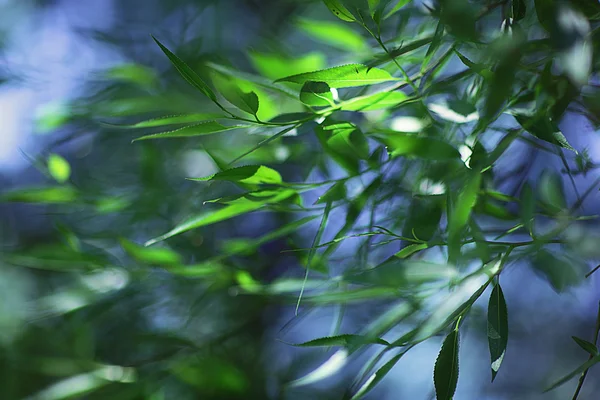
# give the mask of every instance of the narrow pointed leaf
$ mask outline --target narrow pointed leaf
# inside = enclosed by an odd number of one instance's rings
[[[461,233],[468,222],[473,208],[477,202],[481,181],[481,174],[476,171],[472,171],[470,177],[468,177],[464,187],[458,195],[452,208],[452,212],[448,218],[448,242],[449,262],[452,264],[456,263],[460,254],[460,249]]]
[[[577,337],[572,335],[572,339],[585,351],[595,356],[599,354],[597,347],[592,343],[583,339]]]
[[[597,355],[587,361],[581,365],[573,371],[552,384],[548,388],[544,390],[544,393],[552,390],[562,385],[577,376],[578,376],[591,367],[600,362],[600,355]]]
[[[444,341],[434,367],[434,382],[437,400],[452,400],[457,386],[459,371],[459,360],[458,356],[459,348],[459,331],[453,330]]]
[[[191,85],[203,93],[215,103],[217,100],[215,94],[212,90],[189,66],[162,44],[159,40],[152,36],[153,39],[169,59],[183,78]]]
[[[315,339],[303,343],[297,344],[291,344],[294,346],[299,347],[338,346],[348,347],[349,345],[353,345],[358,343],[363,344],[374,344],[389,345],[388,341],[378,338],[369,338],[365,336],[350,334],[344,334],[342,335],[332,336]]]
[[[175,130],[146,135],[133,140],[135,141],[153,139],[164,139],[171,138],[190,137],[206,135],[230,130],[249,127],[246,125],[239,125],[225,126],[215,121],[208,121],[205,122],[180,128]]]
[[[390,75],[387,71],[376,68],[371,68],[361,64],[347,64],[322,70],[294,75],[279,79],[275,82],[290,82],[302,84],[308,81],[318,81],[327,83],[331,88],[340,88],[353,87],[377,84],[392,81],[399,80]]]
[[[365,382],[352,397],[351,400],[357,400],[362,398],[378,384],[392,369],[397,363],[400,359],[400,358],[406,353],[402,352],[391,359],[387,362],[366,380]]]
[[[394,91],[392,92],[383,92],[357,97],[344,101],[341,105],[341,110],[352,111],[369,111],[390,108],[398,105],[408,100],[408,96],[400,91]]]
[[[508,340],[508,314],[505,299],[501,288],[498,283],[494,288],[491,294],[488,306],[488,324],[487,333],[491,359],[492,381],[494,380],[504,357],[506,351]]]
[[[341,0],[323,0],[328,9],[336,16],[340,19],[347,22],[354,22],[355,20],[354,16],[350,12],[343,4]]]
[[[268,167],[259,165],[249,165],[228,169],[206,177],[200,178],[190,178],[190,180],[199,181],[213,181],[220,180],[251,184],[278,184],[282,183],[281,175],[276,171]]]
[[[362,36],[352,29],[350,25],[337,22],[320,21],[314,20],[302,19],[298,22],[298,26],[308,35],[316,40],[340,49],[355,52],[363,50],[367,48],[367,44]]]
[[[181,124],[198,123],[211,121],[220,118],[224,118],[224,116],[216,113],[198,113],[196,114],[170,115],[139,122],[134,124],[124,125],[110,125],[122,128],[147,128]]]
[[[167,248],[150,248],[138,245],[123,238],[120,242],[124,250],[131,256],[140,262],[155,265],[171,265],[180,264],[182,261],[182,257],[176,252]]]
[[[381,137],[381,141],[388,146],[388,151],[392,157],[403,156],[412,156],[432,160],[443,160],[460,158],[460,153],[451,145],[438,139],[424,136],[393,131],[379,131],[375,136]]]
[[[290,383],[290,387],[296,387],[303,386],[317,382],[329,377],[337,373],[347,364],[348,358],[348,351],[345,349],[340,349],[335,353],[324,363],[319,367],[305,376]]]

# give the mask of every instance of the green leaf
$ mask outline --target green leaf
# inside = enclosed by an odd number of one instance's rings
[[[542,114],[531,117],[523,114],[515,114],[514,116],[521,126],[530,133],[540,139],[559,146],[577,153],[577,152],[568,142],[566,138],[553,121],[546,115]]]
[[[330,291],[326,293],[307,296],[306,294],[303,298],[303,301],[317,305],[355,303],[364,303],[365,301],[372,300],[390,298],[396,298],[399,294],[396,289],[387,287],[374,287],[372,288],[357,289],[341,291]]]
[[[293,75],[278,79],[276,82],[290,82],[302,84],[308,81],[319,81],[327,83],[331,88],[340,88],[353,87],[377,84],[386,82],[400,80],[391,76],[387,71],[377,68],[373,68],[360,64],[348,64],[317,71],[304,73]]]
[[[126,63],[112,67],[105,71],[104,74],[105,78],[115,81],[131,82],[141,87],[150,88],[155,87],[158,81],[156,74],[152,69],[142,65],[130,63]]]
[[[387,362],[365,381],[365,382],[352,397],[350,400],[356,400],[360,399],[364,396],[376,386],[392,369],[397,363],[400,359],[406,352],[402,352],[391,359]]]
[[[331,45],[340,49],[353,52],[359,52],[368,48],[367,43],[362,36],[351,29],[347,25],[337,22],[320,21],[305,19],[300,19],[297,24],[305,33],[320,42]]]
[[[350,123],[329,124],[325,123],[315,129],[318,139],[325,152],[331,156],[337,163],[353,175],[359,174],[359,160],[368,158],[369,154],[369,148],[367,140],[362,132],[354,125]]]
[[[582,349],[588,353],[592,354],[594,356],[598,356],[599,353],[597,347],[592,343],[583,339],[579,338],[575,336],[572,336],[572,338]]]
[[[164,240],[187,231],[219,222],[262,208],[269,204],[274,204],[280,202],[289,198],[296,194],[295,190],[286,189],[278,191],[265,191],[253,192],[249,195],[255,195],[264,200],[256,200],[242,197],[229,203],[228,205],[215,211],[206,213],[190,218],[166,233],[146,242],[144,246],[149,246],[160,241]]]
[[[438,229],[443,212],[443,206],[439,197],[435,196],[428,196],[424,197],[414,197],[411,201],[405,220],[402,233],[404,237],[411,238],[415,237],[419,240],[426,241],[430,241]]]
[[[300,100],[305,104],[312,106],[333,106],[335,105],[332,92],[328,84],[324,82],[307,81],[303,86],[300,93]]]
[[[508,312],[504,296],[501,288],[498,283],[491,293],[488,305],[488,322],[487,333],[491,359],[492,381],[494,380],[505,355],[508,341]]]
[[[347,197],[347,193],[345,183],[346,182],[340,181],[333,185],[321,196],[318,199],[314,204],[321,204],[329,202],[333,202],[346,199]]]
[[[152,36],[152,37],[157,44],[169,59],[183,78],[192,86],[199,90],[214,102],[217,102],[216,96],[212,90],[193,70],[178,57],[162,44],[159,40]]]
[[[125,239],[121,239],[120,242],[122,247],[128,254],[140,262],[152,265],[174,265],[181,264],[183,258],[176,252],[167,248],[149,248],[138,245]]]
[[[400,91],[394,91],[392,92],[381,92],[363,96],[356,97],[342,102],[341,105],[341,109],[347,111],[369,111],[390,108],[394,107],[408,100],[409,99],[407,95]]]
[[[453,264],[456,263],[460,254],[460,244],[462,237],[462,232],[469,220],[473,208],[477,202],[479,192],[481,183],[481,173],[475,171],[471,171],[464,184],[464,188],[459,193],[452,207],[451,212],[448,218],[448,242],[449,262]]]
[[[407,246],[401,250],[397,252],[394,256],[402,259],[410,257],[411,255],[420,251],[428,248],[430,246],[426,243],[414,243]]]
[[[576,259],[569,258],[549,252],[548,250],[541,249],[536,251],[532,261],[532,265],[535,272],[548,281],[557,293],[563,292],[569,288],[577,286],[584,278],[585,272],[587,268],[586,264]]]
[[[190,180],[197,181],[215,181],[219,180],[224,181],[229,181],[247,184],[278,184],[282,183],[281,175],[275,170],[265,166],[253,165],[249,165],[228,169],[206,177],[198,178],[189,178]]]
[[[313,371],[302,377],[294,381],[289,383],[289,387],[297,387],[312,384],[318,382],[331,376],[340,371],[348,362],[348,351],[345,349],[340,349],[335,353],[324,363]]]
[[[225,126],[215,121],[209,121],[169,131],[146,135],[133,140],[135,141],[153,139],[164,139],[171,138],[190,137],[206,135],[230,130],[249,127],[249,125],[237,125]]]
[[[293,346],[300,347],[313,347],[326,346],[324,347],[336,346],[349,347],[358,344],[362,345],[369,344],[374,344],[389,345],[388,341],[378,338],[370,338],[365,336],[352,334],[341,334],[343,335],[332,336],[315,339],[299,344],[292,344]]]
[[[386,14],[385,19],[389,18],[391,16],[397,12],[406,5],[412,1],[413,0],[398,0],[395,6]]]
[[[291,74],[297,74],[309,71],[323,69],[326,65],[326,58],[322,53],[312,52],[296,58],[291,58],[276,54],[270,54],[250,52],[249,56],[254,67],[261,75],[274,80],[282,78]]]
[[[328,9],[336,16],[340,19],[347,22],[354,22],[355,20],[354,16],[350,12],[343,4],[341,0],[323,0]]]
[[[457,386],[459,371],[459,332],[454,330],[445,338],[435,364],[434,371],[434,382],[437,400],[452,400]]]
[[[600,354],[592,358],[581,365],[573,371],[557,381],[544,390],[544,394],[545,393],[554,389],[558,387],[577,376],[581,375],[585,371],[599,362],[600,362]]]
[[[66,182],[70,177],[71,173],[71,169],[70,165],[67,160],[57,154],[53,153],[48,156],[48,170],[50,174],[57,182],[62,183]]]
[[[124,128],[146,128],[180,124],[208,122],[220,118],[224,118],[224,116],[216,113],[198,113],[195,114],[170,115],[151,119],[128,125],[109,125]]]
[[[554,23],[554,18],[556,3],[554,0],[534,0],[536,14],[540,23],[548,32],[552,31]]]
[[[237,84],[236,80],[230,79],[219,73],[215,72],[212,76],[213,83],[216,87],[218,91],[227,101],[243,111],[253,115],[257,114],[259,107],[259,99],[257,95],[254,91],[246,92],[241,89]]]
[[[373,135],[379,138],[388,148],[389,153],[391,157],[404,156],[412,156],[432,160],[443,160],[460,158],[460,154],[457,149],[445,142],[435,138],[414,134],[391,131],[379,130]]]
[[[540,200],[549,207],[551,212],[557,213],[567,208],[567,204],[563,185],[561,177],[558,173],[544,169],[539,179],[538,190]]]
[[[0,201],[10,202],[31,203],[43,203],[50,204],[71,203],[76,202],[79,198],[79,193],[75,188],[68,186],[61,186],[59,187],[51,187],[29,188],[21,189],[10,191],[0,195]]]
[[[354,283],[369,284],[378,287],[391,287],[404,289],[420,285],[431,282],[442,281],[448,281],[457,276],[457,271],[453,266],[422,261],[401,259],[394,256],[375,267],[346,276],[346,280]]]

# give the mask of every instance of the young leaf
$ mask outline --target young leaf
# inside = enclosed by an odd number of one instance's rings
[[[300,19],[297,24],[306,34],[319,41],[347,51],[355,52],[359,52],[367,48],[367,44],[361,35],[350,29],[348,25],[337,22],[320,21],[304,19]]]
[[[307,81],[303,86],[300,93],[300,100],[305,104],[312,106],[320,107],[327,106],[333,106],[334,102],[333,95],[330,88],[328,84],[324,82]]]
[[[494,380],[502,362],[505,354],[508,341],[508,314],[505,299],[501,288],[498,283],[494,288],[490,296],[488,307],[488,324],[487,333],[491,359],[492,381]]]
[[[169,59],[183,78],[191,85],[200,91],[204,94],[215,103],[217,102],[216,96],[212,90],[193,70],[178,57],[162,44],[159,40],[152,36],[152,37],[157,44]]]
[[[71,169],[70,165],[67,160],[57,154],[53,153],[48,156],[48,170],[50,174],[57,182],[62,183],[66,182],[69,178],[71,174]]]
[[[57,187],[25,188],[7,192],[1,195],[0,196],[0,201],[10,202],[31,203],[50,204],[69,203],[76,202],[79,198],[79,193],[75,188],[68,186],[60,186]]]
[[[218,91],[227,101],[243,111],[253,115],[257,114],[259,107],[259,99],[257,95],[254,91],[246,92],[241,89],[237,84],[236,80],[230,79],[219,73],[215,72],[212,75],[213,84],[217,87]]]
[[[215,121],[208,121],[205,122],[180,128],[175,130],[146,135],[133,140],[135,141],[153,139],[161,139],[185,137],[191,137],[204,135],[236,129],[249,127],[246,125],[239,125],[225,126]]]
[[[324,346],[328,347],[333,346],[338,346],[349,347],[350,345],[361,344],[373,344],[390,345],[387,341],[377,338],[370,338],[361,335],[347,334],[332,336],[315,339],[303,343],[297,344],[292,344],[293,346],[300,347],[313,347]]]
[[[545,393],[554,389],[560,386],[575,377],[581,374],[585,371],[599,362],[600,362],[600,355],[596,355],[581,365],[573,371],[560,379],[548,387],[544,392]]]
[[[282,78],[291,74],[295,74],[322,69],[326,66],[326,58],[322,53],[312,52],[296,58],[291,58],[276,54],[270,54],[250,52],[249,57],[255,69],[263,76],[274,80]],[[281,90],[284,88],[279,85],[274,85],[269,81],[270,86],[266,87],[277,90]],[[221,66],[219,72],[225,72]],[[246,76],[242,75],[241,78],[248,79]],[[229,73],[229,75],[235,76],[235,74]]]
[[[190,180],[199,181],[212,181],[221,180],[249,184],[279,184],[283,182],[280,174],[277,171],[265,166],[253,165],[248,165],[229,169],[203,178],[190,178]]]
[[[265,198],[259,201],[242,197],[229,203],[228,205],[216,211],[202,214],[191,218],[177,226],[168,232],[146,242],[144,246],[149,246],[158,242],[193,229],[223,221],[234,217],[240,215],[260,209],[269,204],[277,203],[287,199],[296,194],[294,190],[287,189],[278,191],[264,191],[251,193]]]
[[[347,22],[354,22],[355,20],[354,16],[350,12],[343,4],[341,0],[322,0],[325,4],[332,13],[340,19]]]
[[[460,254],[460,250],[461,232],[468,222],[471,212],[477,201],[481,182],[481,173],[472,171],[459,195],[457,197],[452,209],[452,211],[448,218],[448,245],[449,259],[450,263],[456,263]]]
[[[400,80],[391,76],[387,71],[377,68],[373,68],[360,64],[347,64],[322,70],[294,75],[278,79],[276,82],[290,82],[302,84],[308,81],[319,81],[327,83],[331,88],[340,88],[353,87],[377,84],[391,81]]]
[[[585,340],[577,337],[576,336],[572,336],[572,338],[582,349],[588,353],[592,354],[593,356],[597,356],[599,353],[597,348],[596,345]]]
[[[459,331],[453,330],[446,338],[443,343],[435,364],[434,371],[434,382],[437,400],[452,400],[457,386],[459,371]]]
[[[381,141],[388,146],[388,150],[391,157],[404,156],[412,156],[432,160],[443,160],[460,158],[460,153],[454,147],[447,143],[435,138],[413,134],[403,133],[395,131],[390,131],[378,130],[375,134],[376,137],[381,137]]]

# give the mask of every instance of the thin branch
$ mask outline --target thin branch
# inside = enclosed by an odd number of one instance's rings
[[[575,392],[572,398],[572,400],[576,400],[581,390],[583,385],[589,369],[586,369],[582,374],[580,378]],[[596,322],[595,331],[594,335],[593,342],[595,345],[597,343],[599,334],[600,332],[600,301],[599,304]],[[591,359],[595,356],[591,353],[588,359]]]

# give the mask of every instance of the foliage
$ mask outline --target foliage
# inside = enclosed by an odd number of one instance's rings
[[[378,350],[347,391],[347,398],[363,398],[379,383],[404,354],[423,341],[445,336],[432,376],[437,399],[451,399],[459,385],[459,337],[475,303],[489,290],[487,333],[492,381],[498,374],[504,357],[512,357],[508,346],[510,298],[505,299],[499,280],[503,272],[517,262],[525,262],[559,292],[582,283],[589,259],[572,239],[569,228],[592,217],[581,212],[585,198],[598,188],[594,181],[583,194],[565,189],[563,176],[571,179],[594,168],[584,149],[576,149],[558,126],[567,111],[595,115],[591,103],[598,102],[597,87],[588,83],[599,67],[596,53],[599,3],[508,0],[499,2],[440,1],[422,5],[409,1],[334,0],[306,6],[306,14],[325,5],[334,16],[322,14],[323,22],[303,16],[290,25],[341,54],[322,65],[323,57],[309,54],[249,53],[246,65],[254,65],[255,73],[224,60],[191,60],[158,34],[153,39],[189,88],[170,81],[159,91],[160,108],[151,99],[157,98],[155,75],[145,67],[109,71],[108,81],[127,80],[129,85],[153,88],[135,89],[122,98],[94,99],[83,113],[72,118],[101,118],[104,126],[120,133],[116,146],[132,146],[147,166],[142,187],[130,197],[90,191],[75,169],[59,154],[49,154],[41,169],[57,182],[47,187],[24,188],[1,195],[3,201],[57,204],[83,216],[132,213],[130,221],[142,221],[143,236],[125,238],[133,231],[117,235],[62,227],[63,243],[43,248],[15,250],[1,259],[8,264],[79,274],[83,280],[104,272],[123,278],[97,289],[95,283],[65,292],[77,299],[72,309],[50,309],[53,314],[73,314],[72,323],[86,316],[73,311],[87,309],[90,314],[117,306],[115,299],[98,297],[99,292],[126,293],[124,278],[142,286],[163,274],[182,285],[193,282],[210,291],[227,293],[229,290],[254,301],[258,308],[263,301],[294,305],[301,315],[321,306],[342,309],[360,303],[393,304],[359,332],[340,332],[297,345],[340,347],[322,366],[295,380],[287,380],[288,388],[312,385],[340,371],[349,359],[369,346]],[[214,360],[209,354],[199,360],[191,355],[201,345],[180,337],[145,337],[165,342],[169,364],[145,377],[168,376],[202,391],[213,376],[201,376],[199,371],[215,368],[216,383],[238,395],[251,389],[249,380],[235,364]],[[268,280],[254,266],[261,246],[310,228],[313,240],[308,248],[290,239],[288,247],[302,265],[291,275]],[[215,170],[205,176],[187,176],[185,191],[171,195],[153,188],[168,184],[177,143],[197,149]],[[84,365],[76,373],[86,374],[83,392],[135,380],[137,362]],[[528,182],[519,165],[506,171],[502,165],[514,152],[550,153],[565,169],[544,170],[535,182]],[[250,213],[273,212],[283,223],[259,239],[229,235],[238,220]],[[600,362],[595,344],[575,337],[576,342],[591,355],[589,361],[548,388],[552,389]],[[219,240],[228,240],[216,251],[197,252],[194,243],[200,237],[216,246]],[[135,210],[170,216],[159,224]],[[396,325],[410,324],[410,332],[390,338]],[[148,385],[124,392],[155,393]],[[502,184],[505,174],[514,178],[514,189]],[[83,376],[68,371],[56,374],[84,380]],[[122,257],[109,251],[116,243],[123,250]],[[350,242],[352,254],[341,250]]]

